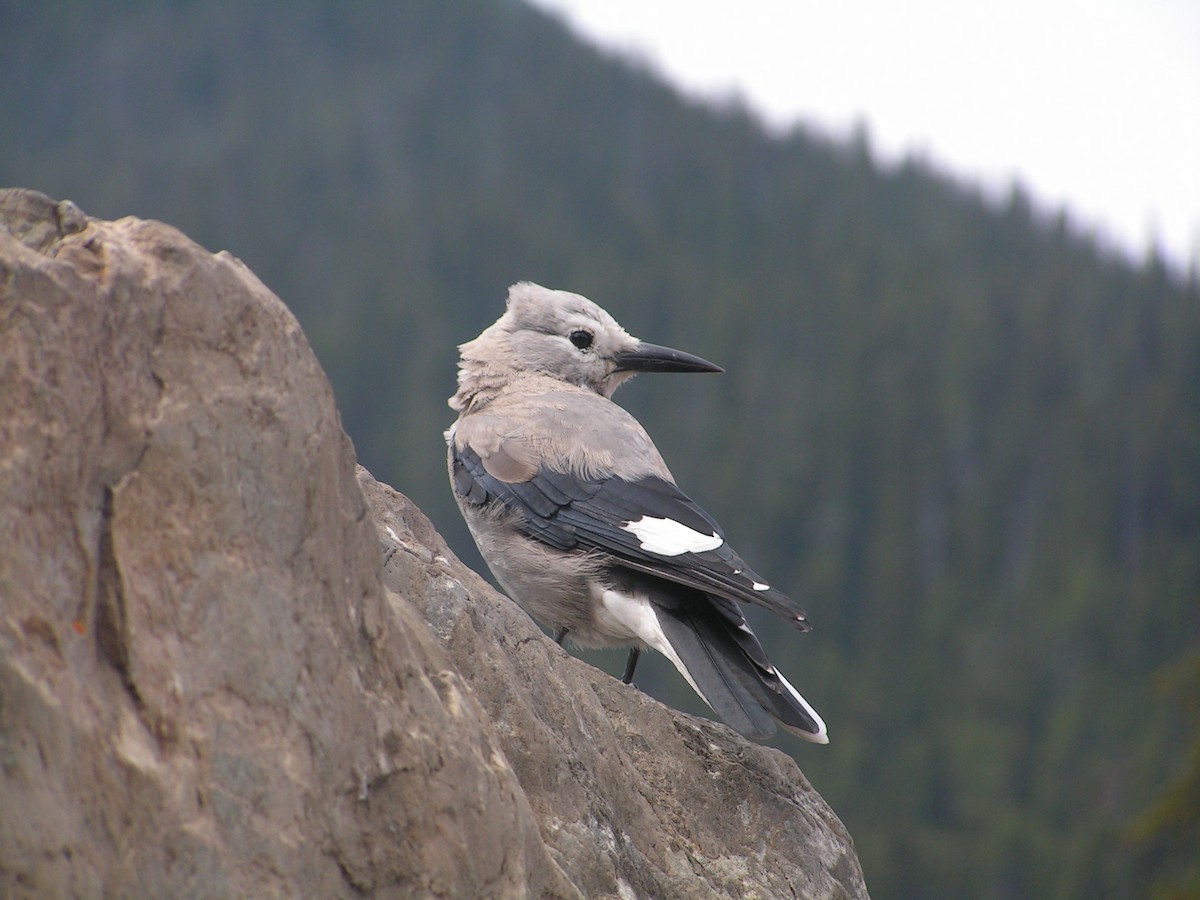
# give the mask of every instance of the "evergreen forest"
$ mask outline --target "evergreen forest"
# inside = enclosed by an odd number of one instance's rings
[[[415,500],[468,563],[484,571],[450,497],[442,433],[451,421],[457,347],[500,316],[508,284],[525,279],[591,296],[637,336],[699,354],[726,367],[724,376],[644,376],[616,396],[648,426],[682,487],[718,519],[749,564],[806,604],[815,630],[802,636],[758,616],[753,620],[771,655],[829,723],[828,748],[778,738],[854,835],[871,893],[880,898],[1172,897],[1200,895],[1200,282],[1149,252],[1136,260],[1101,241],[1065,211],[1044,207],[1018,184],[998,198],[917,158],[884,164],[865,131],[841,140],[804,125],[772,135],[740,104],[709,105],[682,96],[638,62],[601,53],[520,0],[465,0],[40,3],[0,0],[0,185],[36,188],[102,218],[155,217],[245,261],[296,314],[331,380],[361,463]],[[643,660],[638,686],[678,708],[706,713],[665,659]],[[588,658],[619,674],[622,653]]]

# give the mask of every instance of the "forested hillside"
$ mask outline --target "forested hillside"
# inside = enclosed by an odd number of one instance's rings
[[[1095,244],[1064,215],[1043,209],[1017,189],[1000,204],[919,163],[881,167],[864,137],[843,145],[804,128],[773,139],[745,112],[690,103],[635,67],[582,46],[557,23],[515,1],[177,3],[0,3],[0,182],[71,198],[91,215],[157,217],[243,259],[297,314],[332,380],[361,461],[425,509],[465,558],[477,565],[446,485],[442,431],[450,421],[456,347],[500,315],[507,285],[524,278],[590,295],[637,335],[698,353],[728,369],[720,378],[643,377],[617,396],[648,424],[682,486],[721,520],[735,545],[757,570],[806,600],[816,629],[806,636],[764,626],[769,650],[830,725],[828,749],[783,743],[853,833],[876,897],[1142,896],[1200,849],[1164,839],[1139,844],[1132,825],[1182,770],[1195,723],[1160,686],[1160,675],[1200,651],[1200,287],[1151,258],[1135,266]],[[638,673],[644,689],[683,707],[690,691],[662,666]]]

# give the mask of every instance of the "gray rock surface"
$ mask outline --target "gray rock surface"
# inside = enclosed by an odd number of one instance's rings
[[[377,482],[360,466],[359,481],[386,550],[383,580],[395,593],[412,599],[485,709],[498,740],[540,822],[542,835],[557,863],[586,896],[699,897],[866,897],[860,867],[844,827],[786,754],[750,742],[722,724],[673,711],[636,689],[574,658],[542,633],[523,611],[455,559],[429,521],[400,492]]]
[[[291,313],[239,261],[209,253],[166,224],[130,219],[104,223],[32,191],[1,191],[0,219],[0,896],[345,896],[756,896],[865,897],[852,841],[788,756],[748,743],[723,726],[678,714],[563,653],[511,603],[457,561],[418,509],[356,467],[326,380]]]

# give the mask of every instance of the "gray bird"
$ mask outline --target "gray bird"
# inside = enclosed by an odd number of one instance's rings
[[[658,450],[637,420],[609,399],[618,386],[638,372],[719,372],[723,369],[694,355],[637,340],[605,311],[583,296],[524,282],[510,287],[505,315],[460,349],[458,389],[448,404],[461,415],[447,433],[450,478],[458,504],[483,557],[503,589],[535,619],[582,648],[632,647],[623,680],[630,682],[639,652],[647,646],[661,651],[720,718],[746,736],[762,740],[775,732],[775,721],[810,742],[828,743],[824,721],[771,663],[740,610],[739,602],[755,603],[785,617],[800,631],[810,630],[801,606],[763,581],[728,545],[718,524],[677,487]]]

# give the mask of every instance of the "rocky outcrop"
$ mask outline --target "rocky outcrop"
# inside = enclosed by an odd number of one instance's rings
[[[0,191],[0,851],[0,896],[755,896],[858,897],[866,893],[849,836],[787,755],[746,742],[724,726],[677,713],[564,653],[509,602],[456,560],[426,519],[404,497],[357,470],[326,380],[291,314],[237,259],[204,251],[168,225],[131,219],[103,223],[31,191]]]

